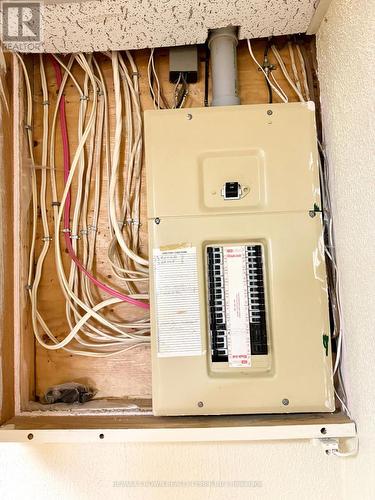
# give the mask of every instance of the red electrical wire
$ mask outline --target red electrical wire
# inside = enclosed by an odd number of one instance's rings
[[[69,190],[64,208],[64,236],[67,249],[69,255],[76,265],[97,287],[111,295],[124,301],[145,309],[149,309],[149,304],[145,303],[121,293],[104,284],[94,277],[83,265],[79,260],[73,249],[70,237],[70,215],[71,197],[70,188]],[[70,155],[65,106],[65,98],[63,94],[59,104],[60,123],[63,149],[64,177],[64,181],[66,184],[70,171]],[[51,61],[53,65],[55,73],[57,85],[60,87],[62,82],[62,75],[60,66],[53,56],[51,56]]]

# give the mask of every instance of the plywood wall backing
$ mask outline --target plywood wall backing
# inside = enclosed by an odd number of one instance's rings
[[[29,206],[25,201],[30,199],[30,163],[27,157],[25,144],[23,144],[22,163],[15,163],[15,201],[15,255],[16,297],[18,301],[15,311],[16,345],[17,349],[16,392],[18,396],[19,412],[30,410],[47,410],[36,402],[47,388],[56,384],[72,381],[81,381],[93,385],[97,390],[97,402],[91,405],[92,409],[123,407],[130,403],[130,410],[138,404],[150,409],[151,381],[150,354],[147,345],[116,357],[103,359],[75,356],[63,351],[48,351],[35,343],[35,373],[34,368],[34,341],[30,318],[30,308],[25,291],[28,260],[29,229],[26,222],[30,221]],[[57,281],[53,252],[49,252],[45,264],[45,269],[40,287],[39,311],[58,338],[64,338],[68,332],[65,317],[65,303]],[[243,104],[267,103],[268,93],[263,77],[250,58],[245,43],[241,41],[238,51],[239,92]],[[116,281],[108,263],[107,250],[109,239],[107,222],[105,180],[103,178],[103,199],[96,260],[96,272],[102,280],[120,286]],[[34,151],[36,162],[40,167],[43,109],[39,78],[38,57],[29,55],[26,60],[34,64],[33,78],[34,96]],[[66,89],[67,115],[72,151],[76,144],[76,133],[79,97],[75,88],[70,82]],[[140,72],[141,100],[143,109],[154,108],[148,89],[147,78],[148,49],[133,53]],[[173,101],[174,86],[168,83],[168,50],[162,49],[156,51],[156,64],[165,95],[169,102]],[[186,103],[188,107],[202,107],[204,102],[204,51],[200,53],[200,78],[198,83],[190,86],[190,93]],[[98,59],[103,70],[109,91],[110,100],[111,128],[113,133],[114,119],[113,84],[110,60],[101,54]],[[51,64],[45,57],[49,90],[50,110],[52,114],[56,97],[56,86]],[[143,251],[147,255],[147,230],[145,185],[143,181],[141,222],[143,226],[141,238]],[[61,140],[58,132],[56,144],[56,165],[60,192],[62,185],[62,155]],[[137,310],[126,304],[110,313],[131,319],[131,315],[138,314]],[[278,68],[274,74],[292,101],[298,100],[288,85]],[[18,114],[19,137],[24,137],[24,111],[19,107]],[[255,53],[261,61],[265,42],[254,42]],[[288,50],[285,46],[281,51],[287,66],[290,67]],[[40,248],[42,234],[39,223],[37,249]],[[82,81],[80,70],[76,69],[76,77]],[[22,104],[22,91],[18,95]]]

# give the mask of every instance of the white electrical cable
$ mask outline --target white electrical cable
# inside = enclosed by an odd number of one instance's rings
[[[125,170],[127,174],[125,182],[126,186],[119,220],[120,230],[125,232],[131,245],[131,251],[139,257],[140,199],[142,156],[142,123],[139,94],[138,72],[130,52],[126,52],[131,67],[132,79],[120,54],[118,55],[119,63],[118,67],[124,92],[125,114],[127,118],[126,142],[128,154],[125,155]],[[125,286],[134,293],[136,290],[133,285],[137,282],[148,281],[148,269],[136,262],[127,255],[123,253],[117,237],[118,233],[112,225],[112,219],[110,215],[109,222],[112,238],[108,253],[114,273],[123,281]],[[109,177],[109,192],[113,176],[113,168]],[[133,125],[136,131],[133,135]],[[131,205],[129,200],[133,201]]]
[[[334,327],[333,336],[337,338],[336,358],[333,368],[333,377],[337,375],[338,387],[342,393],[341,397],[335,388],[335,394],[342,407],[350,418],[350,412],[347,402],[346,393],[341,374],[341,366],[344,337],[343,317],[341,309],[339,272],[337,267],[333,229],[331,200],[330,193],[329,164],[325,149],[319,140],[318,145],[324,160],[324,169],[319,157],[319,162],[320,176],[322,188],[323,222],[326,232],[327,241],[325,245],[325,252],[331,264],[331,269],[333,282],[329,288],[330,299],[333,313],[333,323]]]
[[[35,247],[36,241],[37,217],[37,184],[32,133],[32,115],[33,111],[32,104],[32,99],[31,86],[26,67],[22,57],[17,53],[15,53],[20,63],[25,78],[26,90],[26,100],[27,104],[26,109],[26,123],[25,128],[26,128],[28,148],[29,150],[31,162],[31,177],[32,199],[32,207],[31,238],[29,256],[28,279],[27,284],[27,288],[29,292],[29,296],[31,296],[32,285],[34,270]]]
[[[82,224],[82,228],[80,232],[83,243],[83,263],[85,267],[89,272],[93,273],[96,237],[99,220],[101,201],[101,158],[103,143],[103,137],[105,114],[105,104],[102,80],[99,77],[100,83],[97,84],[99,89],[98,96],[98,109],[97,122],[95,127],[96,133],[91,135],[88,158],[89,163],[86,175],[86,180],[84,192],[84,200],[81,218]],[[86,275],[81,282],[82,294],[86,302],[92,307],[95,303],[92,291],[91,282]],[[88,219],[88,212],[91,189],[91,177],[92,169],[95,169],[95,176],[93,210],[91,225]]]
[[[112,52],[112,59],[114,83],[114,88],[116,103],[116,107],[115,114],[116,118],[115,131],[115,141],[112,158],[112,175],[109,190],[110,219],[117,240],[122,250],[126,255],[137,263],[143,266],[148,266],[148,261],[133,252],[128,246],[125,241],[119,225],[115,202],[115,194],[120,156],[120,148],[122,132],[122,107],[120,86],[119,63],[118,52]]]
[[[289,100],[286,94],[283,90],[282,88],[276,79],[275,74],[274,76],[274,71],[271,71],[270,73],[270,77],[274,83],[277,88],[279,89],[280,93],[284,96],[285,102],[289,102]]]
[[[154,108],[156,109],[160,109],[160,85],[158,77],[155,69],[154,58],[154,48],[152,48],[150,54],[148,65],[148,81],[149,87],[153,100]],[[157,98],[155,94],[152,82],[152,76],[153,76],[156,82],[158,91],[157,96]]]
[[[3,49],[1,42],[0,43],[0,99],[3,107],[7,115],[8,113],[9,115],[9,106],[7,88],[5,78],[7,72],[7,68],[6,61]]]
[[[307,81],[307,77],[304,59],[301,50],[298,43],[297,45],[296,43],[296,48],[298,57],[300,62],[302,77],[304,88],[306,99],[308,102],[310,99],[310,94],[309,87]]]
[[[136,97],[129,75],[118,54],[114,52],[112,55],[112,61],[116,106],[115,115],[116,119],[115,128],[115,145],[113,151],[111,177],[109,187],[109,198],[110,220],[117,242],[126,257],[135,263],[136,267],[135,273],[147,276],[148,260],[140,256],[127,245],[123,236],[122,229],[119,224],[120,219],[118,215],[115,203],[115,191],[117,183],[120,157],[119,158],[122,133],[122,108],[120,78],[122,68],[122,75],[126,80],[129,86],[130,94],[134,98],[135,102],[139,102]],[[131,152],[131,156],[129,160],[131,165],[138,150],[138,143],[141,139],[142,129],[139,124],[137,131],[136,143]],[[135,108],[137,121],[141,124],[140,110],[139,106]]]
[[[154,77],[156,81],[157,89],[157,108],[160,109],[160,97],[161,91],[159,79],[156,71],[154,57],[154,49],[152,49],[151,54],[151,62],[152,70]]]
[[[355,443],[354,447],[350,450],[346,452],[345,452],[338,450],[333,449],[331,452],[334,455],[338,457],[348,457],[355,456],[358,454],[359,448],[359,439],[357,435],[354,439],[355,439]]]
[[[294,54],[293,45],[291,41],[288,42],[288,47],[291,63],[294,78],[296,86],[299,92],[302,94],[302,91],[300,82],[297,68]]]
[[[135,226],[133,223],[133,242],[134,248],[138,251],[140,237],[139,236],[141,204],[141,186],[142,164],[142,153],[143,139],[142,134],[143,122],[140,114],[141,110],[140,95],[139,76],[138,71],[133,58],[130,52],[126,50],[126,54],[132,70],[133,78],[133,84],[135,92],[136,104],[138,111],[137,115],[139,128],[137,138],[137,143],[135,159],[135,167],[134,171],[135,185],[134,190],[136,194],[134,203],[133,204],[133,211],[132,220],[138,221],[137,227],[135,231]]]
[[[263,73],[266,79],[274,91],[284,103],[285,103],[289,102],[285,94],[279,91],[279,89],[273,84],[261,65],[259,63],[256,59],[253,53],[250,39],[247,39],[248,48],[250,55],[254,62],[257,66]]]
[[[43,230],[43,247],[37,260],[35,270],[33,282],[30,295],[32,311],[32,321],[34,326],[34,330],[37,329],[38,313],[37,307],[38,299],[38,289],[42,275],[42,271],[46,256],[50,247],[50,242],[52,238],[50,235],[48,221],[46,205],[47,174],[48,144],[49,103],[46,76],[44,66],[43,56],[40,54],[39,59],[40,72],[43,100],[43,129],[42,152],[41,185],[40,183],[40,208]],[[37,196],[33,188],[33,198]]]
[[[79,162],[80,155],[86,140],[93,125],[97,100],[97,93],[96,86],[93,85],[93,101],[92,108],[83,133],[72,162],[70,171],[61,200],[61,204],[58,210],[57,216],[55,220],[55,232],[58,233],[62,216],[64,205],[66,201],[68,191],[70,188],[74,174]],[[55,238],[55,257],[58,265],[61,281],[68,296],[80,307],[89,313],[89,309],[84,302],[77,297],[69,287],[69,283],[66,278],[62,263],[60,244],[59,238]],[[102,324],[111,328],[121,334],[124,334],[122,331],[103,317],[97,314],[95,310],[91,310],[91,315]],[[93,84],[93,76],[86,59],[80,54],[80,62],[85,70],[89,72],[90,78]],[[129,333],[126,334],[130,338],[137,338],[137,337]]]
[[[303,96],[300,91],[294,83],[289,74],[284,63],[280,54],[275,45],[271,45],[271,49],[286,79],[298,97],[301,102],[304,102],[305,100]]]
[[[34,274],[32,264],[34,259],[36,234],[36,209],[38,201],[35,162],[33,154],[31,122],[33,110],[30,80],[22,58],[18,55],[25,78],[27,101],[27,128],[28,141],[32,163],[33,225],[30,252],[29,279],[29,293],[31,301],[34,333],[40,344],[46,348],[54,350],[62,348],[72,353],[87,356],[111,356],[149,342],[149,319],[141,319],[130,323],[120,322],[112,322],[100,314],[101,309],[122,302],[116,298],[107,299],[94,305],[91,290],[83,286],[76,269],[70,273],[71,279],[66,279],[61,253],[59,227],[67,197],[73,178],[78,174],[78,181],[72,227],[77,233],[80,223],[86,231],[88,226],[87,221],[89,198],[87,191],[91,186],[91,173],[94,160],[94,137],[99,139],[95,159],[100,158],[102,130],[108,131],[105,126],[109,119],[100,110],[97,93],[103,95],[103,79],[94,75],[91,55],[87,57],[79,54],[72,58],[66,67],[57,57],[54,57],[65,70],[63,81],[57,96],[56,107],[50,128],[48,121],[48,91],[42,55],[40,59],[41,82],[43,97],[43,132],[40,198],[44,245],[38,258]],[[59,207],[54,203],[54,223],[55,255],[59,280],[67,301],[68,318],[76,320],[70,332],[63,340],[58,340],[49,329],[39,312],[37,306],[37,294],[44,262],[51,240],[46,213],[46,181],[47,171],[51,172],[52,199],[57,201],[54,150],[57,117],[59,104],[68,78],[71,78],[80,95],[82,91],[71,70],[74,61],[85,71],[84,93],[87,98],[90,88],[93,95],[92,103],[89,109],[87,101],[80,105],[81,110],[79,120],[79,139],[78,146],[72,162],[69,175]],[[100,199],[100,172],[97,171],[94,201],[94,222],[98,219]],[[91,269],[93,260],[93,247],[84,245],[85,262]],[[135,153],[137,169],[141,156],[140,131],[135,147]],[[47,149],[49,128],[51,137],[50,154],[50,168],[47,167]],[[40,326],[52,343],[45,342],[39,331]],[[83,152],[89,138],[88,155],[86,162]],[[76,348],[67,347],[73,340],[77,341],[80,347]],[[133,298],[142,299],[148,296],[144,294],[135,294]],[[104,111],[108,114],[108,102],[105,97]],[[89,116],[85,118],[85,109],[89,110]],[[78,297],[81,290],[84,302]],[[141,121],[140,110],[137,119]],[[139,103],[139,88],[137,88],[138,96]],[[97,123],[103,124],[97,128]],[[101,325],[98,329],[95,324]],[[91,323],[94,318],[96,323]]]

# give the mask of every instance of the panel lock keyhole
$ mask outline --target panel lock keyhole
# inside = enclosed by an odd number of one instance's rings
[[[238,182],[235,181],[231,182],[226,182],[223,187],[221,193],[224,199],[227,200],[238,200],[240,199],[242,195],[242,191],[241,186]]]

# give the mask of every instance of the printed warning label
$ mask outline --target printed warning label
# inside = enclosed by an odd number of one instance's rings
[[[158,355],[160,357],[195,356],[202,355],[200,307],[198,284],[197,256],[195,247],[170,250],[153,249],[153,265],[155,288]]]

